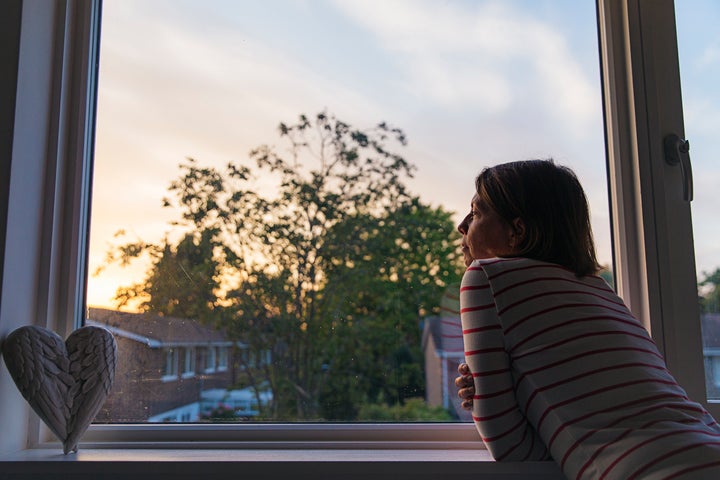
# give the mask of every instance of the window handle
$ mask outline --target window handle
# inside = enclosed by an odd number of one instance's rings
[[[664,137],[664,150],[666,162],[671,165],[680,165],[683,182],[683,199],[689,202],[693,200],[693,185],[692,170],[689,153],[690,146],[688,140],[682,139],[677,135],[673,133]]]

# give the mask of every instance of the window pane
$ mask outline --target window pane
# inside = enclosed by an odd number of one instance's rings
[[[703,339],[703,350],[706,370],[705,375],[708,401],[720,401],[720,288],[720,246],[717,241],[720,231],[717,216],[720,200],[717,195],[717,186],[720,181],[720,166],[717,162],[716,146],[720,133],[720,94],[715,81],[720,75],[720,34],[716,28],[720,18],[720,4],[712,1],[693,0],[676,3],[676,17],[686,138],[690,140],[690,152],[694,173],[694,199],[692,203],[693,227]]]
[[[453,383],[457,365],[463,359],[456,290],[463,269],[455,226],[468,210],[476,176],[483,167],[507,161],[551,157],[575,170],[588,192],[600,261],[609,267],[611,260],[595,10],[593,1],[440,2],[428,1],[243,1],[104,1],[88,293],[88,320],[111,328],[121,349],[115,387],[97,421],[469,421],[469,414],[460,409]],[[174,381],[161,381],[172,368]]]

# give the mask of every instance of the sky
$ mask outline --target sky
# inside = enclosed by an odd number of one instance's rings
[[[90,273],[102,265],[110,243],[121,241],[157,241],[172,229],[173,212],[161,207],[168,185],[178,174],[178,164],[190,156],[203,165],[222,167],[231,161],[247,163],[249,150],[262,144],[277,145],[277,124],[325,110],[357,128],[367,128],[384,121],[405,131],[409,144],[401,154],[418,168],[408,187],[426,202],[456,212],[456,222],[468,211],[475,177],[483,167],[514,160],[551,157],[576,171],[588,194],[600,263],[611,264],[611,255],[598,52],[594,1],[566,0],[481,1],[447,0],[268,0],[262,2],[207,0],[104,0],[103,7],[90,255]],[[693,215],[702,217],[718,210],[712,186],[720,171],[708,156],[710,138],[720,130],[717,90],[708,99],[697,93],[708,91],[720,65],[720,42],[716,28],[720,2],[707,1],[707,14],[678,15],[678,29],[687,25],[681,50],[684,74],[699,76],[698,84],[682,81],[689,136],[697,174]],[[142,280],[147,263],[125,268],[110,266],[88,280],[88,305],[111,307],[116,287]],[[708,269],[720,264],[720,250],[712,240],[719,221],[696,234],[698,249],[707,259],[697,266]],[[112,235],[122,228],[127,235],[119,239]],[[704,2],[684,0],[682,6]]]

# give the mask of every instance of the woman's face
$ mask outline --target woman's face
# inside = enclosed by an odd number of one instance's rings
[[[471,201],[471,211],[458,226],[458,231],[463,235],[462,242],[462,252],[464,257],[465,265],[468,266],[473,260],[506,256],[513,253],[517,238],[516,229],[502,218],[475,194]]]

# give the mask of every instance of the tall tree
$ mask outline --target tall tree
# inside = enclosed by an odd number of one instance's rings
[[[177,225],[189,233],[177,246],[132,244],[120,247],[126,261],[144,252],[154,252],[154,262],[144,282],[118,293],[149,296],[144,305],[148,310],[171,313],[181,311],[213,323],[250,347],[252,358],[273,360],[248,362],[245,367],[253,383],[268,382],[275,399],[271,416],[278,419],[354,418],[361,401],[377,399],[391,403],[422,393],[419,318],[437,311],[444,286],[457,280],[461,270],[450,213],[428,206],[407,191],[404,181],[415,169],[394,150],[407,143],[403,132],[384,123],[363,131],[322,112],[310,119],[302,114],[296,124],[279,124],[279,135],[288,148],[281,152],[265,144],[249,153],[257,169],[233,163],[223,173],[190,160],[180,165],[181,176],[171,183],[165,205],[179,209],[181,218]],[[157,281],[171,268],[166,258],[184,258],[190,250],[200,253],[190,277],[203,287],[194,298],[181,290],[157,289]]]

